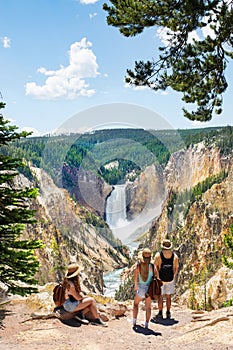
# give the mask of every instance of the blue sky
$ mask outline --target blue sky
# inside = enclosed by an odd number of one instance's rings
[[[165,93],[155,92],[148,90],[139,90],[126,86],[124,79],[127,68],[133,68],[135,60],[156,58],[158,53],[157,48],[162,42],[158,35],[157,28],[151,28],[135,38],[126,38],[121,35],[116,28],[108,26],[106,22],[106,14],[102,9],[103,1],[83,0],[0,0],[1,8],[0,33],[0,91],[2,95],[2,101],[6,103],[6,107],[3,112],[4,116],[20,128],[32,128],[38,134],[48,133],[60,128],[74,118],[78,119],[79,129],[84,131],[88,128],[100,127],[103,123],[111,125],[121,123],[126,125],[143,126],[162,127],[158,121],[151,123],[151,115],[147,115],[146,111],[152,112],[172,128],[190,128],[203,126],[232,125],[232,62],[227,70],[227,75],[229,86],[227,91],[224,95],[223,114],[219,116],[215,116],[211,122],[202,124],[192,122],[184,118],[182,114],[183,103],[180,98],[180,94],[169,90]],[[109,106],[104,121],[98,112],[95,116],[94,110],[99,110],[100,106]],[[118,114],[111,113],[117,104],[123,107],[134,106]],[[135,106],[139,107],[140,112],[144,108],[144,115],[135,112]]]

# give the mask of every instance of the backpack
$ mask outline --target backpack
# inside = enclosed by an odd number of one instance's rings
[[[57,307],[62,306],[65,301],[65,290],[63,285],[64,284],[60,282],[60,283],[55,286],[53,290],[53,300],[55,304]]]
[[[168,259],[164,257],[163,252],[160,253],[160,254],[162,261],[161,267],[159,272],[159,276],[161,280],[165,282],[169,282],[173,280],[174,276],[173,266],[174,254],[173,252],[171,258]]]

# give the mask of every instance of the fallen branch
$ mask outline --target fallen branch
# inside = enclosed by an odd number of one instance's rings
[[[54,318],[61,318],[57,315],[55,314],[57,313],[49,313],[51,314],[41,315],[31,315],[30,318],[27,319],[23,321],[20,322],[23,323],[24,323],[29,321],[42,319],[42,320]]]
[[[200,317],[196,318],[190,321],[193,322],[204,321],[208,321],[212,319],[210,318],[205,318]]]
[[[68,320],[73,318],[75,314],[67,312],[63,309],[59,309],[61,310],[57,310],[49,314],[44,315],[40,314],[41,315],[32,314],[31,317],[21,322],[22,323],[24,323],[28,321],[37,320],[41,319],[44,320],[48,319],[57,318],[61,320]]]
[[[219,322],[224,321],[228,321],[229,319],[229,317],[226,317],[222,316],[224,317],[220,317],[216,319],[215,319],[211,322],[207,324],[196,328],[188,331],[184,333],[188,333],[193,332],[197,330],[201,329],[205,327],[212,326]]]

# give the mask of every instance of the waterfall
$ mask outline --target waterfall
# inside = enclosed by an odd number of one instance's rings
[[[107,201],[106,208],[106,221],[110,228],[114,228],[121,227],[124,223],[126,220],[126,196],[125,191],[126,185],[116,185],[113,190]]]
[[[148,209],[145,207],[143,211],[140,213],[131,221],[127,220],[127,216],[126,209],[127,205],[126,200],[126,184],[121,185],[115,185],[113,190],[110,195],[107,199],[105,213],[105,218],[106,222],[112,231],[115,237],[118,238],[125,244],[132,242],[136,237],[147,230],[151,222],[161,211],[160,205],[153,208]],[[133,238],[132,234],[135,234],[135,237]]]
[[[110,196],[108,197],[106,205],[105,214],[106,222],[112,231],[115,237],[119,239],[130,248],[131,256],[138,245],[138,242],[134,242],[132,235],[136,232],[140,233],[144,232],[149,226],[153,218],[161,212],[160,206],[150,209],[145,208],[144,212],[140,213],[134,220],[130,221],[127,220],[127,216],[126,209],[127,205],[126,200],[126,184],[122,185],[116,185]],[[121,283],[121,273],[124,269],[118,269],[104,275],[103,278],[104,278],[105,290],[104,295],[114,297],[116,291]]]
[[[113,190],[111,194],[108,198],[107,200],[105,213],[106,221],[110,228],[113,232],[114,236],[118,238],[123,241],[124,241],[128,234],[128,229],[129,221],[127,220],[126,207],[126,184],[122,184],[124,185],[115,185]]]

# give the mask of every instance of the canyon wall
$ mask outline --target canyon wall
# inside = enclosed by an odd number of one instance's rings
[[[24,234],[24,238],[39,239],[44,243],[44,248],[36,251],[40,264],[39,272],[36,277],[41,284],[59,280],[63,278],[66,267],[70,262],[78,262],[83,268],[81,273],[83,282],[87,289],[95,292],[99,291],[103,291],[103,273],[126,265],[128,261],[126,252],[121,251],[121,242],[114,239],[111,232],[103,220],[73,200],[65,189],[58,188],[47,174],[41,169],[32,166],[31,170],[34,176],[34,183],[31,182],[22,175],[18,176],[16,180],[18,186],[23,187],[27,186],[37,187],[39,190],[39,195],[34,201],[30,208],[35,210],[36,223],[32,225],[28,225]]]

